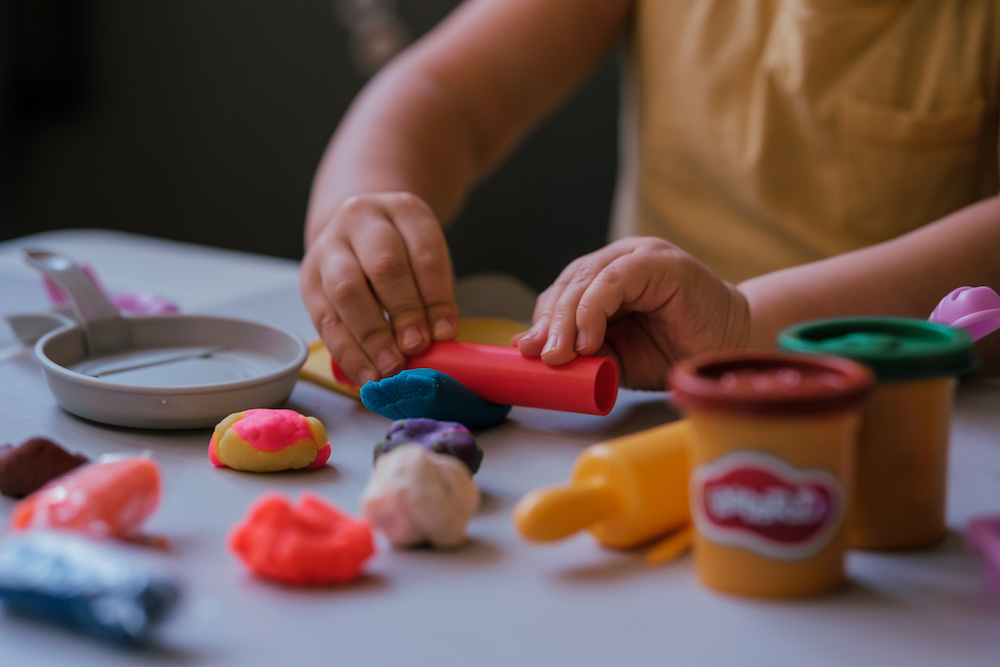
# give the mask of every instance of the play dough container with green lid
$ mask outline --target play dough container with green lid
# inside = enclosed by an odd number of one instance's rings
[[[854,548],[878,550],[912,549],[932,544],[945,535],[947,465],[952,403],[957,377],[976,369],[971,337],[961,329],[918,319],[862,317],[816,320],[795,325],[779,333],[778,346],[787,351],[843,356],[868,365],[877,379],[871,402],[865,409],[860,430],[848,527],[848,543]]]
[[[684,412],[691,425],[692,471],[689,483],[689,499],[695,534],[694,549],[696,571],[703,584],[730,593],[763,597],[798,597],[819,594],[839,587],[845,579],[845,521],[861,407],[871,391],[873,376],[863,365],[841,358],[783,354],[766,351],[706,355],[679,363],[670,374],[674,401]]]

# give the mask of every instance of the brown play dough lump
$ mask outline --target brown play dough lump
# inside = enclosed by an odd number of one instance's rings
[[[44,486],[49,481],[64,474],[76,467],[88,462],[87,458],[80,454],[68,452],[57,444],[45,438],[35,437],[27,440],[18,446],[7,444],[0,446],[0,493],[17,498],[21,498]]]

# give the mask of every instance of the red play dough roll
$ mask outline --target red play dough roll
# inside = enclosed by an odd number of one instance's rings
[[[158,506],[161,493],[161,480],[158,466],[153,460],[143,457],[126,457],[83,465],[56,479],[21,501],[12,511],[11,524],[17,530],[33,528],[71,530],[93,537],[127,537],[133,535]]]
[[[480,397],[494,403],[606,416],[614,406],[618,389],[617,368],[611,358],[602,356],[578,357],[564,365],[550,366],[539,359],[526,357],[515,347],[452,341],[435,343],[425,353],[408,358],[407,369],[430,368],[450,376]],[[353,383],[334,362],[333,373],[337,381],[349,385]]]

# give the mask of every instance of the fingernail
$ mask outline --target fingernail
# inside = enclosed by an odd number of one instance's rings
[[[453,326],[450,320],[446,319],[438,319],[433,325],[433,337],[438,340],[450,338],[453,334]]]
[[[588,345],[589,339],[588,335],[584,331],[580,330],[577,335],[575,346],[576,351],[579,351],[583,349]]]
[[[359,372],[359,386],[362,386],[369,382],[374,382],[378,380],[377,376],[374,372],[369,369],[365,369]]]
[[[552,351],[558,346],[559,342],[559,337],[554,335],[549,337],[543,349],[543,353]]]
[[[416,347],[423,343],[425,339],[424,335],[418,327],[414,326],[404,330],[402,337],[401,344],[404,349],[411,349]]]
[[[375,362],[380,372],[384,375],[389,375],[394,371],[398,360],[395,354],[390,349],[382,349],[376,356]]]

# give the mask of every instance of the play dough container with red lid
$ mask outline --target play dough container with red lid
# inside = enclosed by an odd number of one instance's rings
[[[871,391],[872,377],[865,367],[845,359],[748,352],[703,356],[680,363],[670,374],[674,402],[683,409],[691,426],[692,471],[688,489],[694,532],[695,565],[699,579],[709,587],[735,594],[766,597],[798,597],[822,593],[838,587],[844,580],[846,506],[861,406]]]
[[[779,333],[779,345],[786,350],[848,357],[869,366],[877,381],[871,401],[864,411],[860,432],[848,526],[849,545],[854,548],[881,550],[911,549],[935,543],[946,534],[946,499],[947,467],[952,402],[958,376],[974,369],[976,364],[969,333],[943,324],[914,319],[865,317],[818,320],[796,325]]]

